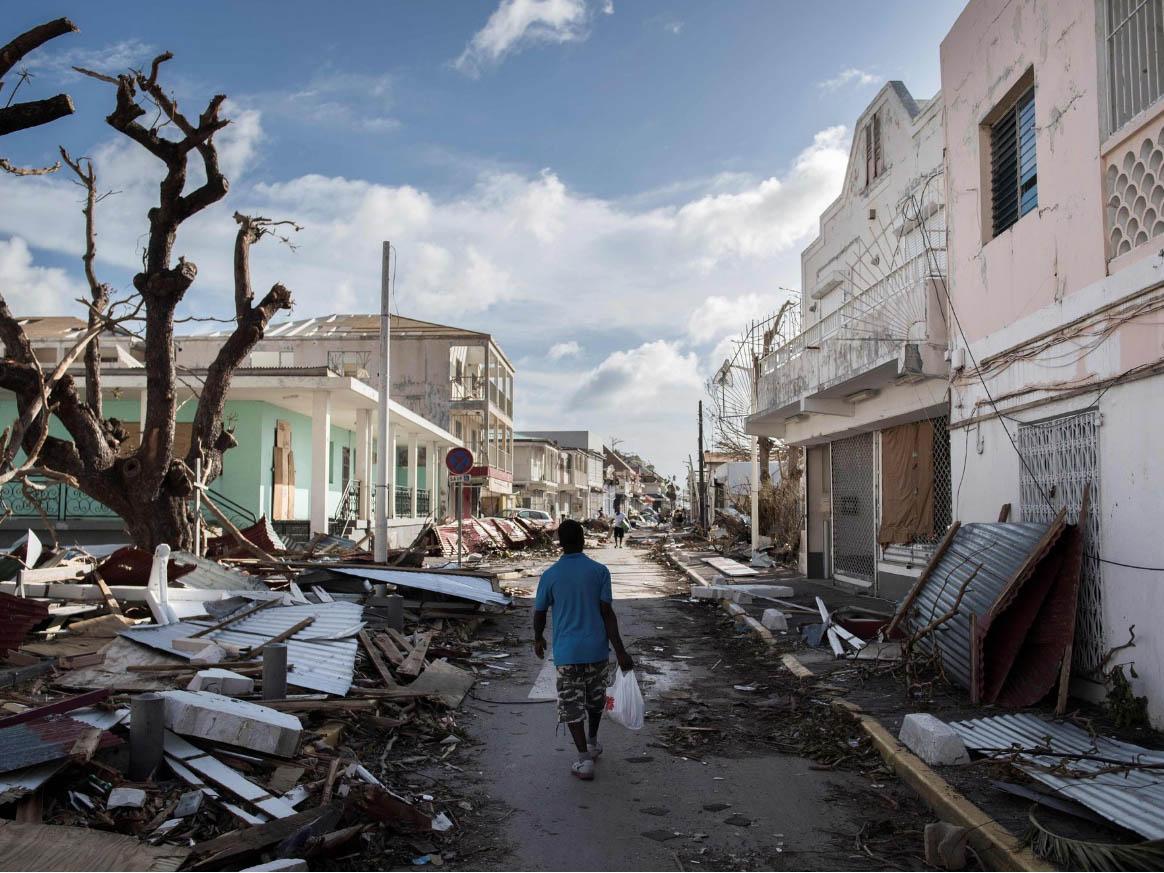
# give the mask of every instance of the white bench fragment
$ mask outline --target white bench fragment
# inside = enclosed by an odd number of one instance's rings
[[[911,713],[905,716],[898,739],[911,751],[929,765],[951,765],[969,762],[969,758],[965,745],[956,732],[947,724],[929,713]]]
[[[716,587],[706,585],[690,585],[690,597],[697,599],[714,600],[719,598]]]
[[[223,668],[209,668],[196,673],[187,686],[188,691],[206,691],[233,697],[243,696],[253,693],[255,684],[254,679]]]
[[[295,858],[282,858],[246,868],[243,868],[243,873],[247,873],[247,871],[305,871],[309,869],[306,860]]]
[[[761,625],[771,631],[784,631],[788,629],[787,618],[780,610],[773,608],[768,608],[764,610],[761,620]]]
[[[175,690],[162,693],[165,703],[165,723],[167,728],[177,733],[250,749],[258,752],[290,758],[297,752],[302,730],[301,724],[295,716],[252,703],[204,691]]]

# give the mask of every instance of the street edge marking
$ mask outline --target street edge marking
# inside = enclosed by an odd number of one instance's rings
[[[1016,871],[1052,871],[1056,869],[1038,857],[1013,834],[978,807],[895,739],[879,721],[863,712],[857,705],[845,700],[833,700],[834,708],[852,717],[870,737],[875,747],[892,770],[944,821],[970,829],[970,843],[980,854],[989,869]]]
[[[773,648],[777,642],[770,631],[752,617],[747,615],[744,609],[732,601],[722,599],[718,602],[724,610],[734,617],[742,619],[753,632],[757,634],[764,643]],[[816,675],[791,653],[786,653],[779,656],[785,668],[799,679],[812,678]],[[676,569],[683,573],[696,584],[703,586],[708,584],[692,570],[678,561],[665,547],[662,553],[667,562]]]

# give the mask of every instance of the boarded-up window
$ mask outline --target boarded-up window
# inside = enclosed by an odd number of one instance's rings
[[[925,420],[882,430],[881,436],[882,500],[882,518],[878,539],[882,547],[894,543],[907,544],[919,538],[928,538],[934,533],[934,433],[932,420]]]
[[[295,518],[295,466],[292,448],[292,430],[288,421],[276,420],[275,444],[273,451],[273,488],[272,515],[275,520],[290,520]]]

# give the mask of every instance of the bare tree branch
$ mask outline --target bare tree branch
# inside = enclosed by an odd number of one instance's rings
[[[8,159],[0,158],[0,169],[12,175],[21,176],[29,176],[46,175],[56,172],[61,164],[57,162],[49,166],[37,168],[33,167],[29,168],[23,167],[19,167],[11,163]]]
[[[109,302],[109,286],[99,281],[94,270],[96,251],[95,208],[98,199],[95,171],[91,160],[83,157],[74,161],[62,145],[60,152],[62,159],[79,179],[86,192],[85,203],[82,210],[85,220],[86,245],[82,259],[92,301],[89,306],[88,325],[90,331],[103,323],[103,317]],[[103,417],[100,370],[100,343],[98,330],[85,350],[85,373],[86,403],[99,420]]]

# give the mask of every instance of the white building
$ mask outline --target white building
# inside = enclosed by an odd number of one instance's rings
[[[892,597],[908,589],[951,518],[946,341],[941,285],[945,269],[945,187],[943,177],[943,100],[916,101],[901,82],[886,84],[858,118],[842,192],[821,216],[819,236],[802,253],[801,333],[762,359],[758,412],[749,419],[747,432],[777,438],[805,449],[805,525],[801,537],[800,570],[812,577],[834,579]]]

